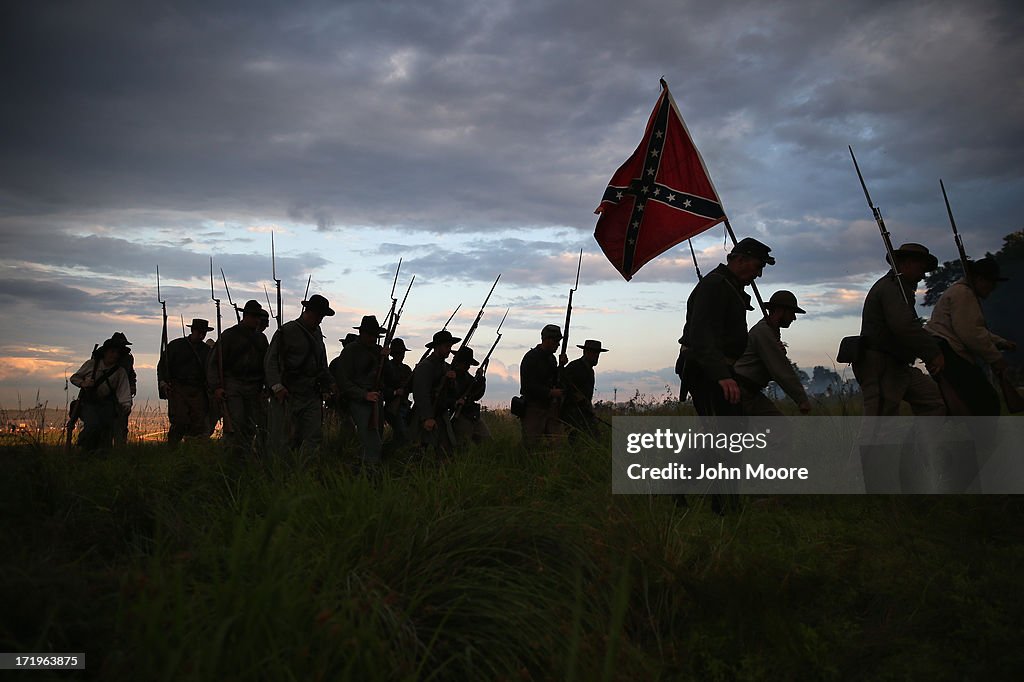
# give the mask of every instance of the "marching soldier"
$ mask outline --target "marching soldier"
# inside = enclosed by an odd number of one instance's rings
[[[432,351],[416,367],[413,374],[413,385],[414,399],[413,412],[417,430],[417,440],[424,450],[431,446],[441,457],[451,453],[454,437],[447,415],[448,409],[454,400],[453,393],[455,374],[446,360],[451,353],[453,345],[461,340],[445,329],[434,334],[431,342],[424,345]]]
[[[70,383],[82,389],[78,399],[77,412],[84,424],[77,443],[88,452],[112,447],[120,412],[126,414],[130,412],[132,404],[129,376],[119,362],[125,346],[109,338],[69,379]]]
[[[946,363],[944,374],[972,416],[998,416],[1001,411],[999,395],[977,363],[987,364],[997,376],[1006,370],[1007,365],[1001,351],[1016,349],[1016,344],[988,331],[980,302],[989,296],[999,283],[1008,279],[1000,276],[999,264],[991,257],[969,263],[970,276],[962,278],[949,287],[939,299],[925,328],[936,337]]]
[[[592,438],[596,436],[596,424],[597,418],[593,408],[593,397],[595,385],[595,375],[594,368],[598,364],[601,353],[609,351],[597,340],[586,340],[584,344],[576,347],[583,350],[583,356],[566,364],[563,376],[563,388],[566,392],[561,411],[561,420],[571,427],[568,438],[571,442],[576,440],[581,433]]]
[[[328,402],[328,407],[334,414],[342,431],[351,435],[355,430],[348,408],[347,401],[339,390]],[[341,351],[339,355],[330,361],[328,369],[336,385],[340,387],[341,383],[340,376]],[[342,351],[352,343],[358,341],[359,337],[357,334],[349,333],[339,341],[342,345]]]
[[[375,387],[378,369],[384,351],[378,343],[379,338],[388,331],[380,325],[374,314],[363,317],[357,329],[359,333],[358,339],[343,348],[334,371],[339,390],[339,395],[346,403],[361,442],[361,461],[364,466],[375,467],[381,463],[380,421],[374,425],[372,418],[375,402],[378,410],[378,420],[382,419],[381,393]]]
[[[934,270],[938,264],[937,258],[922,244],[908,243],[893,251],[895,266],[872,286],[865,299],[862,315],[861,340],[862,351],[858,360],[853,363],[854,374],[861,387],[865,416],[898,416],[901,400],[909,403],[915,415],[936,416],[946,414],[945,404],[936,382],[912,365],[916,357],[922,359],[931,373],[935,375],[944,369],[945,359],[935,338],[925,330],[914,308],[914,295],[918,284],[927,272]]]
[[[302,301],[303,310],[299,318],[285,323],[274,335],[265,358],[265,380],[272,393],[269,424],[270,450],[277,454],[283,453],[289,446],[300,448],[305,453],[318,448],[322,441],[322,411],[325,394],[334,393],[334,382],[328,370],[325,347],[320,325],[324,317],[335,315],[327,299],[315,293],[308,300]]]
[[[127,339],[125,334],[121,332],[115,332],[111,337],[111,341],[119,345],[122,349],[119,363],[125,370],[128,377],[131,394],[133,400],[137,392],[137,374],[134,368],[134,358],[128,346],[133,345]],[[123,445],[127,443],[130,411],[119,411],[117,427],[113,438],[116,445]]]
[[[540,438],[558,438],[564,433],[557,412],[558,401],[563,397],[563,390],[558,387],[558,367],[554,355],[562,338],[562,333],[558,325],[548,324],[541,330],[541,343],[526,353],[520,364],[521,394],[525,403],[525,408],[521,418],[523,444],[528,449],[534,447]]]
[[[751,309],[750,297],[743,289],[762,274],[764,266],[776,264],[767,245],[748,237],[739,241],[727,257],[727,264],[721,264],[697,283],[687,302],[686,320],[681,340],[681,358],[677,364],[685,390],[692,394],[694,407],[699,415],[742,415],[741,392],[733,371],[733,366],[747,348],[746,312]]]
[[[452,425],[457,447],[464,448],[470,442],[479,443],[492,438],[488,428],[481,416],[481,407],[479,403],[486,391],[486,378],[483,374],[475,375],[470,373],[470,367],[481,364],[474,358],[472,348],[462,347],[454,354],[451,365],[455,374],[453,394],[456,398],[452,420]]]
[[[253,446],[254,440],[258,443],[257,452],[261,452],[267,424],[267,404],[265,390],[265,360],[269,344],[262,331],[264,310],[257,300],[249,300],[243,308],[241,321],[223,332],[212,352],[208,367],[207,380],[216,400],[226,412],[231,428],[225,428],[224,436],[225,444],[238,456],[244,456]]]
[[[409,443],[408,425],[411,412],[409,393],[413,371],[404,361],[407,351],[403,338],[395,338],[390,345],[389,350],[390,357],[385,364],[384,373],[384,414],[386,422],[391,426],[392,434],[391,447],[398,450]]]
[[[808,414],[811,408],[807,395],[788,358],[781,337],[781,329],[790,327],[798,315],[806,312],[798,306],[796,296],[789,291],[781,290],[774,293],[766,304],[768,316],[757,322],[749,331],[746,350],[733,367],[734,373],[741,390],[741,403],[743,414],[753,416],[782,416],[779,408],[761,392],[773,379],[797,405],[802,414]]]
[[[159,385],[167,397],[170,427],[168,431],[168,445],[177,445],[185,437],[206,438],[211,434],[210,404],[206,381],[210,349],[204,342],[207,332],[214,330],[206,319],[194,318],[189,326],[191,332],[187,337],[175,339],[168,344],[157,368]]]

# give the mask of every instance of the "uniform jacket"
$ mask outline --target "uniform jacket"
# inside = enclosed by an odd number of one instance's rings
[[[735,375],[744,377],[762,390],[773,379],[792,400],[799,404],[807,401],[807,395],[788,358],[781,340],[780,331],[769,325],[766,319],[762,319],[751,328],[748,335],[747,349],[734,366]]]
[[[351,343],[343,349],[339,356],[333,373],[338,383],[340,393],[344,400],[351,402],[365,402],[365,395],[374,389],[379,365],[381,358],[381,347],[376,345],[369,346],[361,340]]]
[[[743,286],[726,265],[720,264],[717,268],[704,277],[694,288],[687,302],[686,319],[681,342],[686,349],[687,361],[697,364],[709,378],[715,381],[732,377],[730,367],[745,351],[747,343],[746,313],[750,307],[750,296],[745,293]]]
[[[1009,341],[991,332],[987,328],[980,302],[974,291],[965,280],[961,279],[949,287],[939,299],[926,326],[927,331],[946,340],[954,351],[972,363],[975,355],[988,364],[992,364],[1002,359],[1000,349],[1009,347]]]
[[[413,372],[411,367],[390,357],[385,364],[383,376],[383,382],[385,393],[385,404],[394,408],[403,405],[407,405],[411,402],[408,394],[412,387],[411,381]],[[395,397],[394,392],[398,389],[403,389],[408,393],[402,397]]]
[[[897,282],[894,273],[890,271],[872,286],[865,299],[862,315],[861,337],[866,348],[890,355],[900,362],[910,364],[916,357],[929,362],[941,352],[934,337],[925,330],[914,308],[914,291],[911,285]],[[906,294],[906,301],[900,291],[901,284]]]
[[[82,399],[88,401],[115,400],[124,411],[129,411],[132,405],[132,398],[128,374],[123,367],[115,365],[116,369],[108,375],[107,371],[113,368],[105,364],[100,360],[91,357],[69,379],[70,383],[81,388],[86,379],[95,378],[97,383],[93,390],[83,389]]]
[[[291,392],[310,394],[328,390],[334,383],[327,369],[326,350],[319,325],[310,330],[298,320],[293,320],[286,323],[276,332],[271,340],[265,360],[266,383],[275,392],[282,387],[286,388]]]
[[[479,418],[480,406],[478,401],[484,396],[486,389],[486,377],[482,373],[479,377],[467,370],[456,371],[453,395],[456,400],[465,396],[465,403],[461,410],[460,415],[473,419]]]
[[[207,380],[211,391],[221,387],[219,362],[223,364],[223,373],[225,382],[236,382],[241,383],[257,391],[262,390],[265,383],[265,362],[269,344],[264,334],[239,323],[224,331],[211,353],[208,365]]]
[[[455,399],[451,397],[453,392],[451,382],[444,380],[444,389],[437,395],[445,374],[450,370],[450,364],[431,353],[416,366],[413,375],[414,408],[415,421],[420,424],[429,419],[435,419],[442,415],[439,406],[446,406]]]
[[[206,386],[207,368],[210,352],[210,348],[202,341],[193,343],[188,336],[171,340],[166,347],[164,355],[158,363],[157,372],[159,381],[171,384],[179,384],[201,388]]]
[[[563,379],[563,387],[566,391],[564,401],[562,405],[562,415],[567,419],[578,419],[581,415],[588,417],[593,416],[593,408],[592,403],[595,385],[595,372],[593,367],[582,357],[568,363],[565,368]]]
[[[557,387],[558,373],[558,367],[553,353],[548,352],[539,345],[525,353],[520,365],[521,394],[528,403],[540,405],[546,407],[551,403],[550,390]]]

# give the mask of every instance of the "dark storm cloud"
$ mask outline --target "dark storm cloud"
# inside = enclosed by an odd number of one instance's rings
[[[1,155],[5,204],[23,212],[143,206],[283,215],[329,230],[340,224],[392,224],[467,232],[496,224],[593,226],[591,212],[609,175],[634,147],[664,72],[734,218],[747,222],[795,221],[794,230],[814,231],[806,217],[821,213],[851,218],[863,215],[844,152],[849,141],[858,146],[875,182],[911,207],[907,220],[917,226],[935,217],[934,176],[956,178],[982,223],[1003,213],[1021,188],[1016,167],[1024,137],[1020,123],[1024,97],[1010,80],[1021,66],[1020,15],[1012,4],[858,3],[681,3],[668,2],[308,3],[283,5],[246,3],[35,5],[8,7],[3,56],[14,68],[0,122],[7,132]]]
[[[209,256],[183,247],[193,244],[192,239],[182,239],[175,245],[140,243],[121,238],[94,234],[83,236],[31,230],[20,220],[0,220],[0,261],[21,262],[57,268],[77,269],[110,276],[155,278],[156,266],[160,267],[162,276],[169,279],[209,279]],[[269,249],[267,255],[214,254],[215,277],[220,285],[220,267],[234,282],[270,280],[271,267]],[[327,260],[318,255],[285,256],[278,254],[277,261],[279,276],[294,278],[327,264]],[[200,246],[216,245],[203,240],[195,243]]]

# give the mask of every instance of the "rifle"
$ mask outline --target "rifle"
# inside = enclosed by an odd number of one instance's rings
[[[242,309],[238,308],[233,302],[223,268],[220,269],[221,272],[226,294],[230,306],[234,309],[236,316],[236,322],[241,322],[241,315]]]
[[[458,403],[453,413],[452,418],[454,420],[460,415],[466,401],[468,401],[471,394],[476,388],[478,382],[486,373],[490,358],[499,342],[502,337],[500,330],[507,316],[510,309],[507,309],[496,330],[496,338],[477,370],[473,381],[467,389],[459,399],[463,403]]]
[[[378,399],[373,401],[370,422],[370,427],[379,431],[381,427],[380,412],[380,406],[383,396],[379,395],[382,390],[383,373],[387,357],[387,349],[394,337],[398,322],[399,311],[395,311],[398,303],[395,292],[402,262],[401,257],[396,271],[390,296],[391,300],[390,310],[386,318],[386,333],[380,352],[372,391],[378,393]],[[403,308],[415,277],[411,281],[402,302]]]
[[[158,301],[162,308],[162,333],[159,360],[162,364],[165,360],[166,349],[168,344],[168,339],[167,324],[168,318],[166,306],[166,300],[162,298],[160,283],[159,265],[157,267],[157,289]],[[159,385],[160,382],[158,380],[158,395],[159,399],[166,399],[165,391]]]
[[[69,410],[69,414],[68,421],[65,428],[66,435],[65,446],[65,452],[70,453],[74,429],[80,417],[81,411],[81,402],[86,390],[85,388],[80,388],[78,398],[72,401]],[[99,362],[96,356],[99,344],[95,344],[91,356],[93,362],[92,374],[91,379],[94,385]]]
[[[869,207],[878,226],[886,251],[888,260],[892,267],[896,283],[906,305],[913,310],[913,302],[904,287],[894,254],[889,231],[887,229],[878,207],[873,203],[851,146],[848,145],[852,160]],[[931,375],[937,384],[948,414],[960,414],[967,413],[963,403],[943,374],[941,372]]]
[[[310,274],[307,279],[307,285],[306,285],[302,301],[307,301],[308,299],[308,293],[311,281],[311,274]]]
[[[475,319],[466,335],[463,339],[459,347],[460,349],[468,345],[478,326],[484,312],[484,310],[502,274],[499,273],[479,311]]]
[[[222,389],[224,386],[224,379],[222,347],[220,343],[222,330],[221,301],[215,297],[213,269],[213,260],[211,256],[210,261],[210,274],[211,298],[214,302],[216,307],[217,331],[217,341],[215,349],[219,383]],[[219,400],[223,421],[224,432],[232,432],[233,428],[227,408],[226,400]],[[215,427],[215,421],[212,426]],[[205,371],[205,367],[201,369]]]
[[[872,212],[874,218],[879,228],[886,251],[888,260],[892,266],[901,293],[907,305],[912,305],[910,301],[900,279],[901,275],[898,271],[890,236],[878,207],[874,205],[867,188],[852,148],[852,146],[848,145],[852,160],[868,204]]]
[[[969,259],[966,253],[961,236],[957,228],[945,188],[942,180],[940,178],[940,185],[957,248],[960,261],[968,284],[975,293],[979,307],[983,305],[974,287],[973,277],[969,265]],[[1024,410],[1024,398],[1012,383],[1005,372],[997,373],[1000,388],[1007,406],[1007,410],[1013,415]]]
[[[277,328],[280,329],[282,325],[282,317],[283,313],[282,308],[281,280],[276,276],[276,252],[274,238],[274,233],[272,230],[272,277],[276,285],[276,292],[277,312],[276,316]],[[269,295],[268,297],[268,306],[269,304]]]
[[[578,286],[582,263],[583,250],[581,248],[576,279],[574,285],[569,291],[563,334],[559,364],[559,378],[561,379],[562,369],[567,359],[567,353],[572,307],[573,294],[577,290]]]

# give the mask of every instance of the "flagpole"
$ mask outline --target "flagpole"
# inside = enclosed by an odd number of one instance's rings
[[[693,262],[698,279],[698,281],[702,280],[702,275],[700,270],[694,248],[692,244],[692,240],[688,239],[687,241],[690,249]]]
[[[708,180],[710,183],[723,209],[724,223],[728,234],[735,247],[738,243],[730,222],[724,211],[724,203],[714,184],[713,180],[695,143],[693,143],[693,148]],[[659,83],[663,89],[685,132],[692,142],[693,138],[689,131],[685,121],[680,112],[664,78],[662,78]],[[763,316],[767,317],[767,310],[759,291],[755,283],[751,281],[750,286],[760,306]]]

